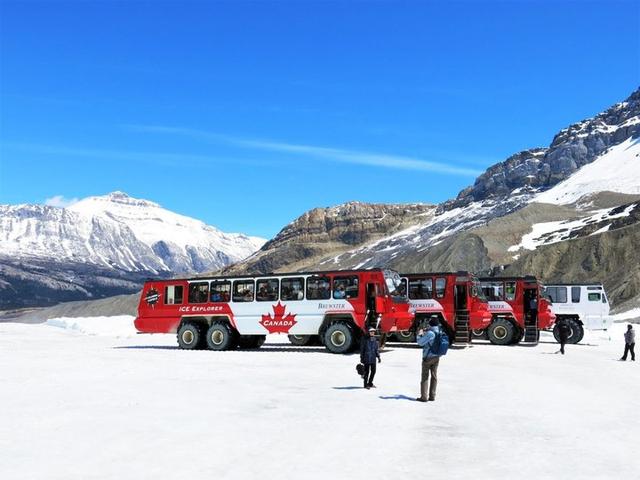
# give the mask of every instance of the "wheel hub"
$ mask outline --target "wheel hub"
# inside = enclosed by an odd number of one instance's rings
[[[224,333],[219,330],[215,330],[211,335],[211,340],[213,344],[217,345],[221,345],[224,340]]]
[[[182,340],[184,344],[189,345],[193,343],[194,339],[194,335],[192,331],[191,330],[187,330],[183,332],[182,336]]]
[[[502,326],[499,326],[494,329],[494,336],[498,339],[502,340],[502,339],[506,338],[507,334],[507,332],[506,328]]]
[[[332,344],[338,347],[339,347],[343,346],[346,342],[346,337],[344,333],[339,331],[336,331],[331,334],[331,340]]]

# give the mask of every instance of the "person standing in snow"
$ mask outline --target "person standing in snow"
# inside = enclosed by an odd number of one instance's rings
[[[627,327],[627,331],[624,333],[625,345],[624,356],[619,360],[626,361],[628,352],[632,353],[631,354],[631,361],[635,361],[635,354],[634,350],[635,344],[635,330],[634,332],[633,327],[630,323]]]
[[[364,388],[368,389],[372,388],[376,388],[373,382],[374,377],[376,373],[376,359],[379,364],[381,361],[378,342],[375,336],[375,328],[370,328],[367,336],[362,339],[360,355],[361,363],[364,364],[364,374],[363,378],[364,382]]]
[[[422,328],[418,332],[416,341],[423,349],[421,375],[421,396],[415,399],[421,402],[435,401],[437,382],[437,371],[439,363],[439,357],[432,349],[437,334],[446,335],[446,333],[442,331],[437,318],[432,318],[429,322],[429,329],[425,332]],[[429,376],[431,376],[431,381],[429,384]]]
[[[565,345],[571,333],[571,328],[568,323],[565,319],[561,319],[558,323],[558,333],[560,346],[560,350],[555,353],[561,353],[563,356],[565,353]]]

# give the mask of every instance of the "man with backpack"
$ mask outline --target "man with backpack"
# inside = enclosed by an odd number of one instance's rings
[[[437,372],[440,356],[445,355],[448,349],[449,341],[447,334],[442,329],[437,318],[432,318],[429,322],[429,328],[425,333],[423,329],[419,330],[417,336],[417,343],[423,348],[422,361],[421,386],[421,396],[415,399],[421,402],[435,401],[437,382]],[[429,384],[429,377],[431,374],[431,381]]]

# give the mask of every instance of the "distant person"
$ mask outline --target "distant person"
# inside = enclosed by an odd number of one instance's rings
[[[535,295],[533,295],[530,300],[530,301],[529,305],[530,309],[531,320],[535,320],[537,319],[538,311],[538,301]]]
[[[320,299],[330,299],[331,295],[330,287],[328,282],[324,281],[320,284],[320,290],[319,295],[320,293]]]
[[[635,361],[635,354],[634,350],[635,344],[635,330],[634,332],[633,327],[630,323],[627,327],[627,331],[624,333],[625,345],[624,356],[619,360],[626,361],[628,352],[632,353],[631,354],[631,361]]]
[[[420,383],[421,395],[416,400],[422,402],[435,401],[437,384],[437,372],[440,356],[434,349],[437,337],[447,335],[440,326],[437,318],[432,318],[429,322],[429,328],[426,332],[422,329],[418,330],[416,341],[423,348],[422,359],[421,384]],[[431,381],[428,380],[431,375]]]
[[[334,298],[337,299],[343,299],[346,297],[344,285],[339,285],[335,291],[334,292]]]
[[[362,338],[361,345],[360,358],[361,362],[364,366],[364,375],[363,377],[365,389],[376,388],[373,382],[374,377],[376,373],[376,359],[379,364],[381,361],[378,342],[375,336],[375,329],[370,328],[366,337]]]
[[[563,356],[565,353],[565,345],[568,339],[571,334],[571,328],[568,323],[566,319],[562,319],[558,321],[558,334],[560,346],[560,350],[555,353],[561,353]]]

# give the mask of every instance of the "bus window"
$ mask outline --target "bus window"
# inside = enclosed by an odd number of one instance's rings
[[[516,282],[506,282],[505,285],[505,298],[507,301],[511,301],[515,300],[516,296]]]
[[[441,277],[440,278],[436,278],[435,282],[436,298],[444,298],[445,294],[446,286],[446,279]]]
[[[307,280],[307,300],[323,300],[330,299],[331,295],[330,288],[330,279],[327,277],[309,277]]]
[[[189,303],[206,303],[208,299],[209,282],[198,282],[189,284],[189,292],[188,299]]]
[[[581,287],[577,286],[573,286],[575,287],[571,287],[571,299],[572,303],[580,303],[581,291]]]
[[[283,278],[281,281],[281,291],[280,296],[282,301],[292,301],[303,300],[304,296],[304,278],[300,277],[295,278]]]
[[[424,279],[411,279],[409,283],[409,299],[433,299],[433,278],[426,278]]]
[[[504,299],[504,284],[501,282],[483,282],[481,287],[484,295],[488,301],[496,301]]]
[[[553,303],[567,303],[567,287],[547,287],[546,290],[550,297]]]
[[[356,298],[358,295],[358,276],[349,276],[347,277],[334,277],[333,286],[333,299],[345,299]]]
[[[591,301],[595,301],[600,302],[601,300],[601,294],[599,293],[588,293],[588,300]]]
[[[229,281],[214,281],[211,283],[210,296],[210,302],[230,302],[231,282]]]
[[[183,298],[183,286],[179,285],[171,285],[165,287],[165,294],[164,303],[168,305],[177,304],[182,304]]]
[[[278,300],[279,280],[277,279],[262,279],[257,281],[257,286],[256,301],[274,301]]]
[[[249,302],[253,301],[254,295],[254,284],[253,280],[237,280],[233,282],[233,302]]]

